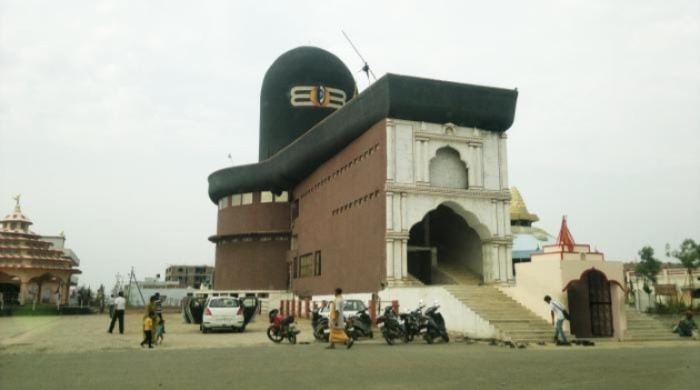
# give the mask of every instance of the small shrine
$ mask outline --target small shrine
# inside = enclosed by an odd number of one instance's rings
[[[626,327],[624,306],[625,290],[621,283],[624,279],[622,262],[606,260],[604,254],[596,250],[592,251],[589,244],[576,243],[568,227],[567,218],[563,217],[559,234],[554,244],[543,246],[541,252],[532,254],[530,262],[515,264],[517,278],[515,287],[506,292],[522,304],[546,320],[550,319],[549,309],[542,299],[546,294],[568,306],[571,317],[569,324],[571,333],[578,337],[612,337],[621,339]]]

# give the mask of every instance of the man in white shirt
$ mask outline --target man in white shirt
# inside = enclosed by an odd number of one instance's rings
[[[551,313],[552,323],[554,326],[556,320],[555,332],[554,337],[555,342],[560,343],[564,345],[568,345],[568,342],[564,333],[563,328],[563,323],[565,319],[564,312],[565,308],[563,304],[553,299],[548,295],[544,296],[544,301],[549,304],[550,309]]]
[[[126,303],[126,299],[123,297],[123,293],[124,292],[120,291],[117,298],[115,298],[114,303],[114,313],[112,317],[108,333],[112,333],[115,323],[118,318],[119,322],[119,328],[120,334],[124,334],[124,315]]]

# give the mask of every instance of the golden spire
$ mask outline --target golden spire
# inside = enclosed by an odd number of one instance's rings
[[[511,202],[510,211],[511,221],[525,221],[534,222],[539,221],[538,215],[529,213],[522,197],[520,193],[516,187],[511,187]]]

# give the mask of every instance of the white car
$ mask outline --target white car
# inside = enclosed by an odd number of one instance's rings
[[[343,309],[343,313],[345,320],[355,315],[360,311],[366,309],[364,302],[360,300],[350,299],[345,300],[345,304]],[[329,319],[330,311],[330,306],[331,302],[329,302],[320,310],[319,314]]]
[[[223,296],[219,297],[210,297],[206,302],[202,317],[202,321],[200,325],[200,329],[204,334],[213,329],[227,329],[242,332],[257,310],[258,304],[257,298],[251,297],[239,298]]]

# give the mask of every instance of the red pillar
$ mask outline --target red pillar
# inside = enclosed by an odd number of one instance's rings
[[[306,299],[304,304],[305,306],[305,310],[304,317],[307,319],[311,318],[310,317],[310,299]]]
[[[368,309],[371,320],[372,325],[376,324],[377,314],[377,301],[375,300],[370,300],[369,303],[369,309]]]

